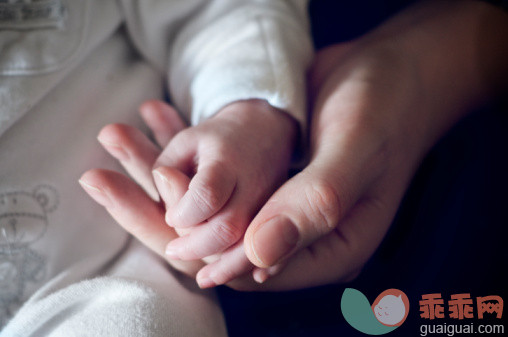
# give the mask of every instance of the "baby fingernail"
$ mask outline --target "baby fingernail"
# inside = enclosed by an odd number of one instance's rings
[[[298,230],[291,221],[284,217],[276,217],[260,225],[258,229],[254,232],[252,240],[252,249],[259,262],[267,266],[271,266],[290,253],[296,246],[299,239],[299,234]]]
[[[178,260],[180,259],[178,254],[178,250],[177,248],[172,246],[170,242],[166,247],[165,252],[166,255],[171,259]]]
[[[110,199],[104,191],[98,187],[87,182],[83,179],[80,179],[79,182],[80,184],[89,195],[98,203],[103,206],[107,208],[112,208],[113,204]]]
[[[171,214],[168,212],[167,211],[165,215],[165,219],[166,225],[167,223],[170,227],[172,222],[171,218]]]
[[[169,180],[161,173],[158,167],[157,169],[153,170],[152,173],[154,177],[154,179],[160,181],[158,182],[163,182],[165,184],[169,184]]]
[[[161,171],[160,173],[159,168],[152,171],[152,173],[157,190],[162,199],[165,203],[167,208],[171,206],[171,202],[172,184]],[[170,218],[167,212],[165,219],[168,225],[171,223]]]
[[[110,154],[116,158],[121,161],[126,161],[130,159],[130,157],[127,151],[120,145],[116,143],[106,140],[102,139],[99,135],[99,137],[97,137],[98,141],[103,145]]]

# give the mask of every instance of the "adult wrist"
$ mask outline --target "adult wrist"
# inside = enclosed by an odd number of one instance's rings
[[[506,47],[508,43],[508,33],[508,15],[488,4],[478,1],[428,1],[416,5],[401,14],[411,24],[403,31],[399,25],[401,46],[414,58],[422,83],[422,97],[430,118],[430,123],[436,138],[438,138],[470,111],[479,105],[499,96],[507,86],[508,66],[508,51]],[[404,18],[396,20],[404,21]]]

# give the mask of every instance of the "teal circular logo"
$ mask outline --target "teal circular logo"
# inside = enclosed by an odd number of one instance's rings
[[[350,288],[346,288],[342,296],[341,303],[341,310],[345,319],[352,327],[361,332],[370,335],[382,335],[390,332],[396,329],[406,320],[409,310],[409,301],[405,293],[397,289],[389,289],[382,292],[371,305],[365,295],[356,289]]]

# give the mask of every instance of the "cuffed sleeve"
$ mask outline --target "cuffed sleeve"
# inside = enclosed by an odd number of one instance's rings
[[[224,106],[234,101],[250,99],[264,99],[273,106],[287,112],[297,120],[304,130],[306,123],[305,74],[313,53],[310,38],[307,15],[307,1],[282,1],[268,0],[246,1],[233,0],[229,1],[209,1],[180,32],[170,53],[169,70],[169,87],[172,100],[189,118],[193,125],[213,115]]]

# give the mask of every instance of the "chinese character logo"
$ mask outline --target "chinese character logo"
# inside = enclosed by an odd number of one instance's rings
[[[436,293],[434,294],[430,294],[422,295],[422,299],[419,303],[420,305],[421,317],[432,320],[436,318],[444,318],[444,301],[442,298],[440,293]]]
[[[483,320],[483,314],[486,312],[491,314],[495,312],[496,314],[496,318],[501,319],[503,311],[503,300],[500,296],[492,295],[493,296],[477,297],[478,318]]]
[[[463,293],[461,294],[453,294],[448,302],[448,318],[460,320],[474,318],[474,309],[473,300],[470,293]],[[422,300],[419,301],[420,307],[420,317],[428,320],[441,319],[445,318],[445,302],[440,293],[422,295]],[[494,295],[482,297],[476,297],[477,319],[484,319],[484,313],[492,314],[496,313],[495,318],[501,319],[503,311],[503,300],[500,296]]]
[[[406,320],[409,310],[409,300],[405,293],[397,289],[389,289],[382,292],[376,299],[371,306],[368,300],[363,293],[355,289],[347,288],[342,295],[341,304],[341,309],[344,317],[351,326],[361,332],[371,335],[380,335],[385,334],[394,330],[401,325]]]

